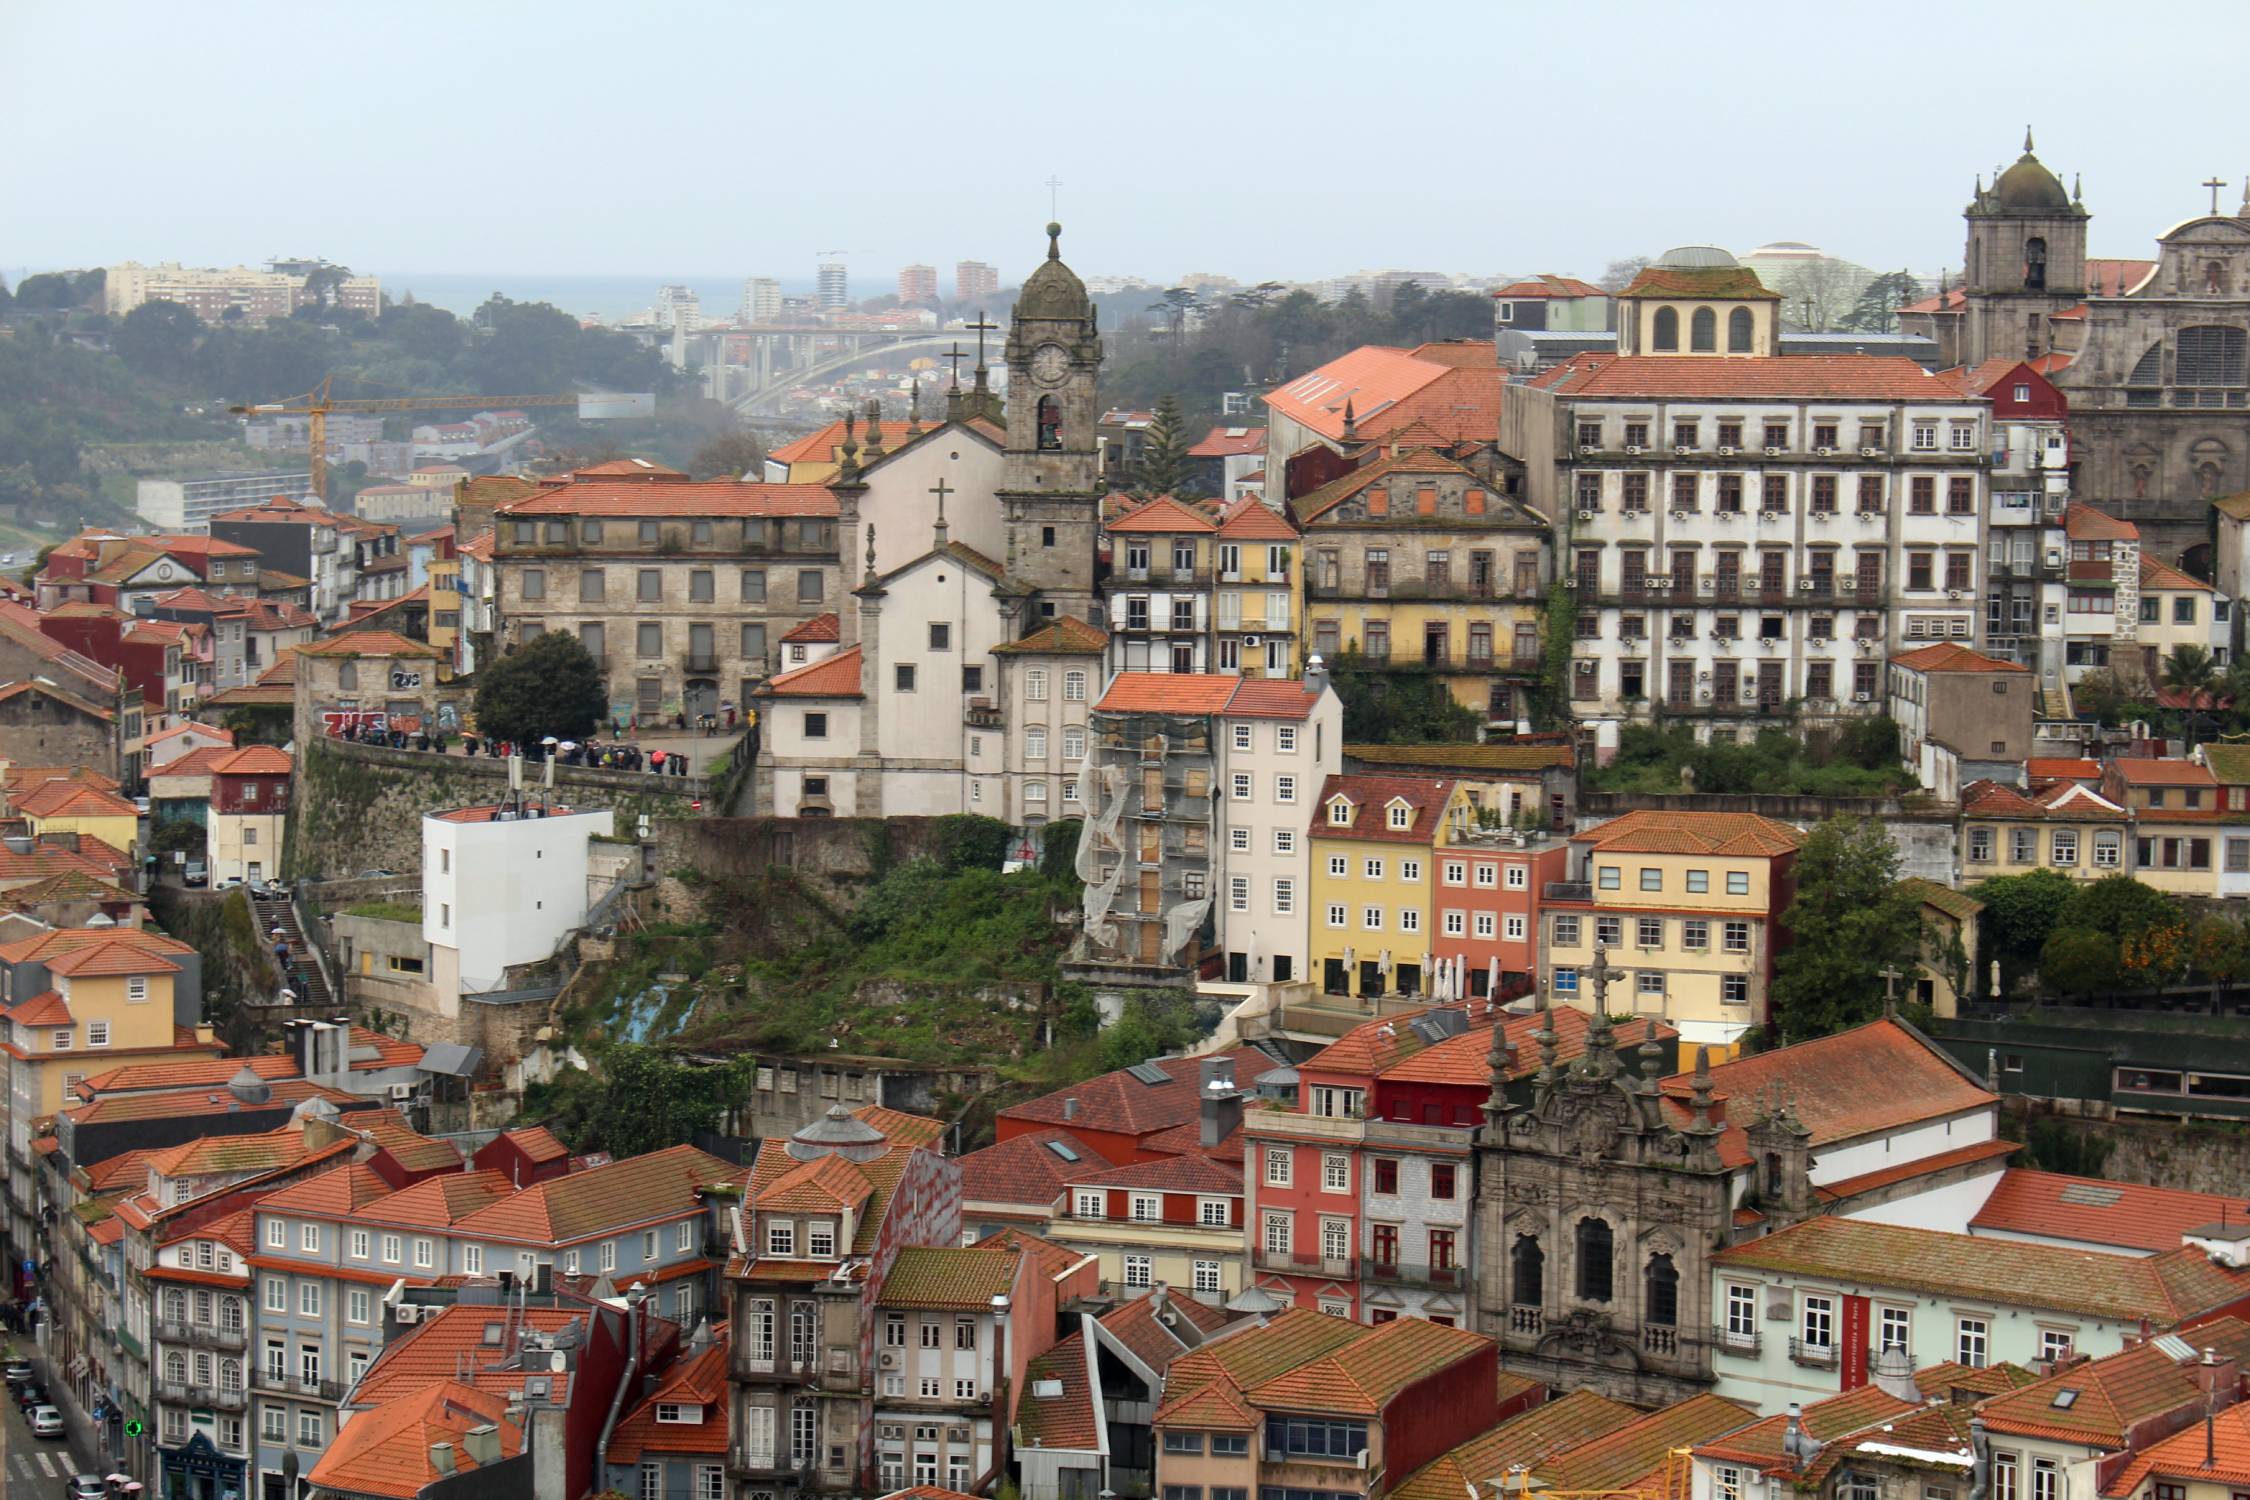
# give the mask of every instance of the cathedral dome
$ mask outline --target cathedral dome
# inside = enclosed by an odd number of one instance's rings
[[[1717,246],[1699,245],[1674,247],[1654,262],[1655,267],[1667,269],[1707,269],[1736,267],[1739,263],[1731,253]]]
[[[2027,128],[2024,154],[1996,179],[1992,192],[1993,201],[1999,209],[2025,211],[2068,210],[2072,199],[2057,176],[2038,161],[2032,150],[2032,137]]]
[[[1051,241],[1046,260],[1024,281],[1015,305],[1014,316],[1019,319],[1082,320],[1090,317],[1092,309],[1090,299],[1083,283],[1059,257],[1060,224],[1051,222],[1046,227]]]

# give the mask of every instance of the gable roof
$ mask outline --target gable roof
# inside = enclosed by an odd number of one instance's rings
[[[2175,567],[2157,560],[2144,552],[2139,559],[2139,574],[2141,587],[2145,590],[2215,592],[2213,585],[2197,579]]]
[[[1472,341],[1459,345],[1424,345],[1412,350],[1373,344],[1351,351],[1259,398],[1273,411],[1332,441],[1344,437],[1346,405],[1361,436],[1383,435],[1414,422],[1427,422],[1448,440],[1492,441],[1497,435],[1505,380],[1490,341]]]
[[[1921,904],[1933,907],[1956,920],[1965,921],[1984,909],[1984,903],[1967,893],[1921,877],[1908,877],[1898,881],[1898,886],[1910,894]]]
[[[1461,1500],[1464,1495],[1484,1496],[1490,1485],[1516,1464],[1534,1465],[1556,1453],[1594,1441],[1642,1419],[1641,1411],[1583,1386],[1508,1419],[1416,1470],[1390,1491],[1389,1500]]]
[[[463,1229],[495,1238],[551,1243],[581,1240],[608,1229],[686,1213],[696,1208],[698,1192],[728,1178],[739,1169],[692,1146],[680,1145],[539,1182],[464,1218]]]
[[[1269,1067],[1271,1059],[1255,1049],[1242,1049],[1200,1057],[1167,1057],[1091,1078],[1000,1111],[999,1119],[1059,1126],[1071,1131],[1146,1136],[1199,1120],[1200,1114],[1199,1076],[1201,1062],[1224,1060],[1233,1063],[1238,1079]]]
[[[2018,663],[2002,660],[1954,643],[1940,643],[1894,654],[1891,659],[1894,664],[1921,672],[1974,673],[2028,673],[2030,669]]]
[[[1095,1452],[1103,1446],[1101,1415],[1093,1399],[1088,1352],[1083,1331],[1075,1331],[1030,1362],[1025,1372],[1023,1392],[1017,1408],[1017,1439],[1024,1447]],[[1050,1397],[1039,1394],[1042,1382],[1057,1381],[1060,1390]]]
[[[1117,673],[1094,708],[1106,712],[1149,712],[1203,715],[1221,712],[1244,679],[1234,675],[1201,673],[1165,673],[1135,671]]]
[[[444,653],[428,645],[389,631],[373,630],[337,635],[322,640],[297,645],[294,649],[297,657],[344,658],[371,657],[379,658],[400,657],[442,658]]]
[[[1043,1210],[1058,1202],[1073,1174],[1090,1166],[1107,1164],[1108,1158],[1063,1127],[1054,1127],[1022,1133],[961,1157],[961,1195],[964,1202],[1008,1204]]]
[[[2178,1249],[2184,1233],[2241,1212],[2241,1195],[2212,1194],[2012,1167],[2003,1173],[1969,1224],[1970,1233],[2014,1233],[2157,1253]]]
[[[138,817],[138,810],[134,804],[113,793],[94,786],[71,782],[48,782],[13,800],[16,811],[26,817],[40,820],[81,817]]]
[[[1786,1089],[1792,1111],[1810,1131],[1814,1149],[1997,1105],[1997,1100],[1948,1055],[1902,1021],[1886,1017],[1846,1031],[1714,1065],[1710,1070],[1714,1094],[1742,1104],[1728,1109],[1719,1148],[1722,1161],[1732,1166],[1748,1165],[1750,1154],[1743,1132],[1753,1101],[1774,1086]],[[1679,1125],[1693,1119],[1687,1103],[1692,1074],[1684,1071],[1661,1082],[1666,1110]]]
[[[909,1247],[898,1250],[878,1300],[884,1308],[898,1308],[990,1312],[994,1299],[1012,1293],[1021,1255],[979,1246],[962,1247]]]
[[[2250,1293],[2250,1275],[2213,1265],[2203,1252],[2190,1245],[2155,1257],[2133,1257],[1823,1215],[1716,1253],[1714,1263],[1836,1278],[1862,1285],[1987,1298],[2018,1307],[2050,1308],[2129,1322],[2145,1316],[2164,1327],[2210,1312]]]
[[[780,484],[733,480],[592,480],[560,482],[496,506],[496,520],[552,516],[587,516],[605,518],[697,518],[730,517],[832,518],[840,514],[836,497],[826,486],[814,484]]]
[[[2084,540],[2133,541],[2140,539],[2138,528],[2132,523],[2120,520],[2083,503],[2074,502],[2067,505],[2064,515],[2064,528],[2068,539],[2074,541]]]
[[[2250,1485],[2250,1404],[2238,1402],[2214,1414],[2207,1423],[2181,1430],[2143,1450],[2100,1490],[2105,1497],[2133,1496],[2151,1478],[2179,1478],[2195,1484],[2232,1486],[2237,1492]]]
[[[211,773],[218,775],[288,775],[293,769],[293,756],[271,745],[255,745],[234,751],[210,764]]]
[[[508,1398],[440,1376],[420,1390],[404,1393],[343,1423],[307,1476],[309,1485],[324,1492],[374,1496],[389,1500],[415,1500],[427,1486],[477,1469],[464,1438],[472,1426],[495,1425],[502,1459],[519,1457],[525,1446],[524,1430],[507,1416]],[[432,1444],[450,1443],[453,1455],[451,1472],[440,1472],[431,1459]]]
[[[1190,534],[1207,534],[1217,531],[1217,526],[1209,516],[1167,494],[1147,501],[1120,517],[1107,523],[1103,529],[1113,533]]]
[[[1740,1405],[1708,1392],[1659,1410],[1604,1435],[1559,1452],[1533,1466],[1533,1475],[1555,1489],[1598,1490],[1641,1487],[1638,1481],[1663,1468],[1673,1449],[1710,1440],[1748,1424],[1754,1415]]]
[[[610,1463],[638,1464],[644,1454],[720,1455],[726,1452],[728,1429],[727,1359],[730,1329],[721,1320],[710,1343],[678,1360],[655,1388],[621,1419],[610,1439],[607,1456]],[[658,1408],[669,1405],[692,1405],[702,1408],[701,1420],[696,1422],[658,1421]]]
[[[821,698],[859,698],[863,696],[860,685],[863,655],[861,646],[853,646],[817,661],[774,676],[755,690],[758,696]]]
[[[1430,845],[1447,806],[1451,803],[1457,783],[1450,779],[1360,774],[1332,774],[1325,779],[1308,828],[1311,837]],[[1355,809],[1348,826],[1330,823],[1330,806],[1341,798]],[[1392,828],[1389,808],[1402,801],[1413,813],[1405,828]]]
[[[1228,506],[1218,527],[1217,535],[1224,539],[1242,541],[1287,542],[1300,540],[1301,532],[1286,516],[1254,496],[1247,495]]]
[[[2233,1316],[2198,1325],[2188,1338],[2149,1341],[2096,1360],[2081,1360],[2034,1383],[1983,1401],[1977,1410],[1993,1432],[2047,1438],[2108,1448],[2123,1447],[2128,1432],[2139,1423],[2164,1414],[2201,1411],[2202,1395],[2197,1368],[2202,1347],[2210,1347],[2221,1357],[2250,1363],[2250,1325]],[[2114,1255],[2097,1258],[2132,1266],[2148,1263]],[[2079,1393],[2060,1406],[2056,1398],[2066,1389]]]
[[[1078,654],[1097,655],[1105,651],[1109,638],[1105,632],[1078,617],[1065,615],[1017,640],[996,645],[991,649],[998,653],[1023,654]]]
[[[837,612],[829,611],[814,616],[793,627],[779,638],[784,643],[835,643],[841,640],[840,621]]]
[[[1794,852],[1802,844],[1803,835],[1791,825],[1757,814],[1643,809],[1630,812],[1572,836],[1570,841],[1603,853],[1674,853],[1773,857]]]

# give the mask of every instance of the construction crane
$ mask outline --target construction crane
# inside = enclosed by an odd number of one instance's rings
[[[308,416],[310,433],[310,480],[313,493],[326,502],[325,426],[330,412],[374,413],[461,408],[502,408],[579,405],[581,395],[435,395],[380,399],[333,399],[330,394],[333,375],[310,392],[277,402],[230,406],[230,413],[245,416]]]

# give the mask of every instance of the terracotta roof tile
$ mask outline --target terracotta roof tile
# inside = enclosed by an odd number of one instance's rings
[[[1026,1370],[1024,1394],[1018,1406],[1018,1442],[1027,1447],[1089,1451],[1101,1447],[1101,1415],[1093,1399],[1084,1334],[1076,1331],[1033,1360]],[[1045,1397],[1038,1394],[1039,1383],[1050,1379],[1060,1384],[1060,1393]]]
[[[75,1023],[65,999],[56,991],[48,990],[33,996],[4,1011],[6,1019],[12,1023],[27,1026],[66,1027]]]
[[[874,1127],[894,1143],[938,1150],[945,1133],[946,1123],[940,1119],[898,1110],[877,1104],[869,1104],[850,1111],[853,1117]]]
[[[823,485],[712,480],[708,481],[582,481],[554,485],[496,507],[496,519],[553,516],[680,518],[734,517],[833,518],[840,513],[835,495]]]
[[[445,1228],[456,1224],[519,1191],[503,1171],[490,1169],[436,1174],[362,1205],[355,1216],[363,1222],[425,1228]]]
[[[2214,592],[2213,586],[2143,553],[2140,558],[2140,583],[2143,590]]]
[[[2231,1486],[2238,1492],[2250,1483],[2250,1404],[2236,1403],[2213,1416],[2208,1423],[2178,1432],[2141,1452],[2100,1491],[2104,1496],[2121,1497],[2134,1495],[2151,1479],[2167,1480],[2182,1486]]]
[[[503,1133],[504,1137],[536,1165],[570,1156],[567,1146],[545,1125],[515,1128]]]
[[[1105,531],[1123,534],[1209,534],[1218,529],[1212,518],[1167,494],[1147,501],[1119,518],[1105,524]]]
[[[1144,1066],[1163,1076],[1161,1082],[1145,1082],[1128,1069],[1101,1075],[1000,1111],[1000,1120],[1063,1127],[1068,1130],[1121,1134],[1144,1137],[1200,1119],[1199,1076],[1202,1061],[1227,1060],[1235,1066],[1238,1083],[1247,1083],[1246,1070],[1265,1071],[1271,1060],[1251,1048],[1199,1058],[1173,1057],[1154,1059]],[[1066,1115],[1066,1105],[1075,1102],[1075,1111]]]
[[[2241,1212],[2241,1196],[2212,1194],[2024,1169],[2012,1169],[2004,1173],[1968,1226],[1972,1234],[2021,1234],[2155,1253],[2177,1249],[2185,1232]]]
[[[1246,496],[1227,507],[1216,534],[1225,540],[1259,542],[1293,542],[1301,539],[1301,532],[1288,518],[1256,497]]]
[[[2101,774],[2100,761],[2083,758],[2063,758],[2033,757],[2026,760],[2026,777],[2032,782],[2056,780],[2078,780],[2097,783]],[[2244,768],[2250,771],[2250,746],[2239,747],[2244,752]],[[2206,751],[2221,748],[2216,746],[2205,746]],[[2223,747],[2231,751],[2238,747]]]
[[[1953,643],[1940,643],[1894,654],[1891,659],[1894,664],[1923,672],[2004,673],[2028,673],[2030,669],[2018,663],[2001,660]]]
[[[1221,713],[1243,679],[1233,674],[1135,672],[1119,672],[1094,707],[1099,712],[1148,712],[1196,715]]]
[[[1690,267],[1649,266],[1642,269],[1628,286],[1614,295],[1622,299],[1686,297],[1746,300],[1781,301],[1781,294],[1766,288],[1753,268],[1731,265]]]
[[[1453,797],[1457,783],[1451,779],[1359,774],[1334,774],[1325,779],[1308,828],[1309,837],[1429,845],[1438,830],[1440,819]],[[1332,821],[1332,804],[1341,799],[1353,808],[1348,825]],[[1412,816],[1405,827],[1393,827],[1389,809],[1404,802]]]
[[[1154,1419],[1160,1425],[1202,1425],[1222,1415],[1232,1427],[1250,1426],[1255,1420],[1241,1392],[1336,1351],[1368,1331],[1363,1325],[1298,1307],[1282,1311],[1263,1326],[1235,1333],[1201,1347],[1174,1361],[1166,1375],[1163,1399]]]
[[[611,1463],[638,1464],[644,1455],[720,1455],[726,1453],[728,1432],[727,1326],[722,1322],[709,1346],[680,1358],[655,1388],[620,1420],[609,1442],[608,1458]],[[690,1405],[701,1407],[700,1422],[657,1421],[659,1406]]]
[[[1375,1416],[1410,1385],[1439,1374],[1462,1361],[1473,1359],[1491,1348],[1491,1339],[1470,1330],[1445,1326],[1419,1318],[1401,1318],[1371,1328],[1330,1351],[1244,1388],[1243,1396],[1262,1409],[1283,1408]]]
[[[1919,1403],[1903,1400],[1872,1384],[1804,1406],[1801,1411],[1802,1430],[1819,1443],[1825,1444],[1884,1420],[1898,1418],[1921,1410]],[[1767,1474],[1792,1475],[1799,1471],[1797,1459],[1785,1454],[1783,1441],[1790,1419],[1787,1414],[1777,1414],[1696,1446],[1695,1457],[1745,1464]]]
[[[1571,768],[1575,763],[1575,752],[1569,744],[1515,743],[1502,741],[1479,744],[1369,745],[1345,745],[1345,758],[1377,766],[1402,766],[1466,773],[1480,772],[1502,776]]]
[[[852,1164],[874,1190],[859,1218],[850,1252],[864,1257],[872,1252],[880,1236],[891,1197],[910,1159],[925,1148],[895,1143],[883,1155]],[[785,1150],[769,1147],[760,1151],[748,1177],[747,1193],[754,1201],[773,1183],[802,1164]],[[804,1276],[823,1277],[835,1269],[831,1263],[789,1263],[782,1266],[780,1274],[787,1279],[800,1279]],[[749,1272],[755,1277],[766,1262],[758,1261]],[[573,1174],[570,1180],[597,1175],[589,1172]]]
[[[1244,1188],[1240,1165],[1228,1166],[1196,1153],[1158,1160],[1120,1165],[1093,1163],[1071,1174],[1068,1179],[1071,1184],[1221,1196],[1242,1194]]]
[[[695,1211],[700,1191],[727,1179],[739,1169],[692,1146],[680,1145],[536,1183],[463,1219],[463,1229],[495,1238],[552,1244],[584,1240],[607,1230]]]
[[[182,964],[142,943],[124,940],[82,944],[40,960],[50,973],[71,978],[83,978],[176,973],[181,972]]]
[[[759,696],[822,698],[861,698],[862,648],[855,646],[817,661],[774,676],[754,691]]]
[[[422,642],[411,640],[394,632],[378,631],[353,632],[299,645],[295,649],[297,655],[322,658],[405,657],[441,658],[444,653]]]
[[[1252,455],[1264,452],[1266,429],[1262,426],[1221,425],[1210,428],[1204,436],[1188,449],[1188,456],[1199,458],[1220,458]]]
[[[513,1458],[524,1452],[524,1430],[506,1417],[508,1398],[440,1377],[426,1387],[357,1414],[341,1427],[306,1477],[309,1484],[325,1492],[383,1497],[387,1500],[417,1500],[423,1490],[438,1481],[474,1471],[478,1466],[468,1453],[465,1437],[470,1428],[489,1423],[497,1428],[501,1457]],[[435,1443],[451,1443],[454,1455],[451,1473],[441,1473],[432,1463],[431,1448]]]
[[[1167,1295],[1161,1300],[1161,1317],[1158,1298],[1152,1294],[1129,1299],[1101,1315],[1098,1320],[1103,1329],[1160,1376],[1178,1359],[1230,1323],[1228,1315],[1219,1309],[1190,1298]]]
[[[2109,761],[2107,768],[2128,786],[2174,786],[2215,787],[2218,783],[2207,766],[2183,759],[2121,756]]]
[[[293,757],[281,749],[268,745],[256,745],[234,751],[210,765],[214,775],[288,775],[294,769]]]
[[[570,477],[574,480],[598,479],[620,477],[650,480],[679,480],[688,478],[686,472],[649,460],[629,457],[610,460],[571,470]]]
[[[1587,1388],[1579,1388],[1500,1423],[1409,1475],[1390,1492],[1389,1500],[1461,1500],[1465,1494],[1485,1495],[1492,1481],[1517,1464],[1531,1466],[1558,1452],[1584,1444],[1617,1431],[1640,1419],[1643,1413]]]
[[[259,1199],[257,1207],[259,1212],[286,1212],[336,1217],[347,1216],[366,1204],[391,1193],[393,1188],[370,1166],[350,1162],[293,1183]]]
[[[2139,529],[2131,523],[2119,520],[2088,505],[2074,502],[2066,507],[2063,526],[2070,541],[2138,541]]]
[[[1077,654],[1098,655],[1107,648],[1108,635],[1084,620],[1071,616],[1061,616],[1053,622],[1015,641],[1001,644],[991,648],[996,652],[1018,654]]]
[[[503,1394],[520,1390],[526,1378],[550,1379],[552,1399],[566,1404],[573,1372],[502,1369],[501,1360],[512,1357],[503,1345],[487,1343],[488,1327],[509,1320],[521,1332],[556,1334],[583,1325],[589,1316],[587,1309],[527,1307],[516,1311],[511,1321],[497,1306],[460,1304],[438,1310],[407,1334],[390,1340],[355,1389],[352,1403],[381,1405],[429,1387],[434,1382],[453,1382],[466,1375],[477,1389]],[[369,1415],[362,1411],[343,1428],[347,1433]]]
[[[13,800],[16,811],[29,818],[42,820],[79,817],[138,817],[138,810],[134,804],[113,793],[96,787],[68,782],[48,782]]]
[[[962,1247],[906,1247],[897,1252],[878,1298],[881,1307],[989,1311],[994,1298],[1013,1293],[1020,1256],[976,1246]]]
[[[1648,810],[1635,810],[1574,835],[1570,841],[1603,853],[1684,853],[1774,857],[1795,852],[1805,837],[1793,826],[1758,814]]]
[[[1106,1163],[1105,1156],[1062,1127],[1028,1131],[961,1157],[962,1197],[965,1202],[1007,1204],[1044,1209],[1057,1203],[1073,1174],[1089,1166]]]
[[[1426,345],[1414,350],[1372,345],[1349,352],[1261,397],[1270,408],[1325,438],[1336,441],[1343,436],[1347,403],[1360,436],[1377,437],[1414,422],[1428,422],[1449,440],[1492,441],[1497,435],[1505,380],[1490,342],[1472,342],[1460,345]]]
[[[802,622],[784,634],[780,639],[785,643],[830,643],[841,642],[840,619],[832,610],[815,616]]]
[[[2212,1347],[2221,1358],[2250,1364],[2250,1324],[2231,1316],[2196,1326],[2185,1358],[2177,1359],[2156,1341],[2098,1359],[2081,1361],[2040,1380],[1981,1402],[1978,1411],[1994,1433],[2050,1437],[2108,1448],[2122,1447],[2130,1430],[2154,1417],[2201,1412],[2202,1396],[2196,1369],[2202,1347]],[[2056,1396],[2065,1389],[2079,1392],[2065,1407],[2056,1405]],[[2119,1256],[2100,1256],[2128,1266],[2147,1262]]]
[[[1556,1454],[1532,1467],[1534,1476],[1559,1489],[1609,1489],[1637,1486],[1637,1481],[1662,1468],[1673,1449],[1710,1440],[1748,1424],[1755,1414],[1732,1402],[1708,1392],[1669,1406],[1605,1435]]]

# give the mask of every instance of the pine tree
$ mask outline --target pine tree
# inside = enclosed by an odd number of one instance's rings
[[[1189,443],[1182,426],[1182,414],[1176,397],[1168,394],[1158,399],[1135,472],[1135,491],[1145,499],[1167,494],[1187,499],[1194,493],[1195,483],[1187,451]]]

